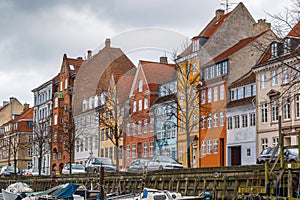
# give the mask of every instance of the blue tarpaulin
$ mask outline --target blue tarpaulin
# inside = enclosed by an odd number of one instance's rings
[[[55,198],[59,199],[60,198],[68,198],[72,197],[76,190],[77,190],[78,187],[79,186],[73,183],[68,183],[64,184],[57,186],[45,191],[38,195],[48,195]]]

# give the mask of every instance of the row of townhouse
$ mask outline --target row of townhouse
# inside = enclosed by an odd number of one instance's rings
[[[225,14],[223,10],[217,10],[215,16],[181,53],[170,65],[166,57],[161,57],[158,62],[140,60],[136,68],[130,60],[120,48],[111,47],[111,39],[106,39],[104,48],[94,55],[89,50],[86,58],[69,58],[65,54],[58,75],[32,90],[34,96],[32,142],[32,161],[27,161],[27,167],[40,168],[42,173],[49,174],[52,169],[62,170],[64,164],[70,162],[84,163],[89,156],[109,157],[116,163],[119,169],[127,167],[136,158],[150,159],[156,155],[167,155],[190,167],[202,167],[255,164],[257,154],[264,148],[278,143],[278,124],[282,115],[282,129],[287,132],[298,130],[300,115],[300,98],[297,85],[299,77],[299,70],[297,57],[299,40],[298,30],[300,25],[298,23],[285,38],[280,39],[271,31],[271,25],[263,20],[256,22],[243,4],[239,3],[231,12]],[[296,144],[298,140],[294,137],[285,137],[285,144]],[[1,125],[1,138],[5,137],[4,130],[11,130]],[[2,150],[0,156],[7,156],[7,151]]]
[[[21,104],[17,98],[11,97],[9,101],[4,101],[2,106],[0,108],[0,166],[12,166],[17,167],[20,169],[26,169],[32,167],[32,146],[33,114],[33,109],[29,108],[29,104]]]

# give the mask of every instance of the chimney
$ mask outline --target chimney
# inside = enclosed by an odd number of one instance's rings
[[[215,16],[217,20],[222,16],[224,15],[225,11],[221,9],[219,9],[215,11]]]
[[[160,63],[163,64],[168,64],[168,62],[167,57],[160,57]]]
[[[7,101],[3,101],[3,107],[9,104],[9,102]]]
[[[89,50],[87,52],[87,59],[90,59],[92,56],[92,52],[93,51]]]
[[[23,107],[23,111],[25,111],[29,109],[29,104],[28,103],[24,103]]]
[[[15,98],[14,97],[10,97],[11,111],[11,119],[13,119],[14,113],[14,100]]]
[[[110,47],[111,42],[109,38],[107,38],[105,42],[105,47],[111,48]]]
[[[254,36],[259,34],[263,32],[271,29],[271,23],[266,23],[266,20],[264,19],[259,19],[258,22],[253,25],[253,34]]]

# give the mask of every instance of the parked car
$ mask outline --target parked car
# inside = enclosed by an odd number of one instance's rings
[[[99,173],[100,169],[100,165],[101,166],[103,167],[105,172],[112,172],[116,171],[116,167],[110,158],[100,157],[91,157],[86,161],[86,165],[85,168],[87,173]]]
[[[147,162],[150,160],[144,159],[136,159],[131,162],[129,168],[128,166],[128,171],[131,172],[144,172],[146,168]]]
[[[275,149],[275,147],[267,147],[266,149],[262,150],[258,157],[257,158],[257,164],[261,164],[264,163],[270,159]],[[287,162],[294,162],[298,161],[298,157],[299,151],[298,153],[298,148],[295,148],[291,149],[284,149],[284,161]],[[278,148],[278,149],[274,156],[273,157],[271,162],[274,162],[277,158],[278,157],[280,152],[280,148]]]
[[[9,176],[17,174],[19,174],[19,170],[20,169],[16,168],[16,171],[13,166],[2,166],[0,174],[2,175],[0,176]]]
[[[38,176],[39,175],[38,170],[39,169],[23,169],[21,173],[22,176]]]
[[[85,166],[81,164],[77,164],[73,163],[71,164],[72,170],[72,174],[86,173],[85,168]],[[70,172],[70,163],[66,163],[68,164],[65,164],[62,170],[62,174],[69,174]]]
[[[156,156],[147,162],[147,170],[150,171],[156,170],[169,169],[174,169],[187,168],[181,164],[174,159],[170,157],[166,156]]]

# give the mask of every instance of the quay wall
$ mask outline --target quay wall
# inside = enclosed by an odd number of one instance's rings
[[[184,195],[198,195],[204,191],[208,191],[212,194],[212,199],[244,199],[243,195],[247,195],[249,190],[242,190],[241,188],[247,188],[254,192],[257,187],[264,188],[265,180],[264,165],[250,165],[246,166],[226,167],[198,168],[188,169],[166,170],[143,173],[133,173],[125,172],[105,173],[104,178],[104,190],[106,193],[115,192],[120,193],[133,192],[140,193],[144,187],[181,192]],[[22,181],[27,183],[36,191],[42,191],[50,188],[54,185],[70,182],[76,183],[80,185],[85,185],[87,189],[100,190],[100,174],[79,174],[77,175],[62,175],[58,176],[54,179],[49,176],[44,176],[24,177],[18,176],[13,178],[0,178],[0,188],[5,188],[10,184],[17,181]],[[275,175],[270,177],[270,187],[273,188],[273,184],[275,184],[277,174],[275,171]],[[295,180],[298,184],[297,176]],[[286,178],[281,179],[286,182]],[[284,182],[281,187],[285,187]],[[293,174],[299,174],[298,171]]]

